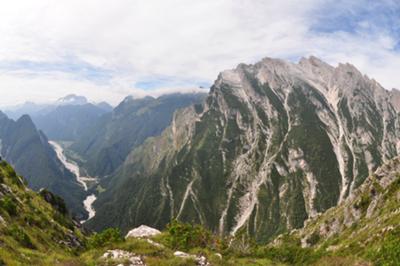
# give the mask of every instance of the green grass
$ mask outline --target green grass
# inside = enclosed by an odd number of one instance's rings
[[[161,235],[156,236],[152,239],[163,246],[156,246],[143,239],[124,239],[118,229],[108,229],[102,232],[85,236],[81,231],[74,227],[66,213],[62,213],[36,193],[26,188],[8,165],[0,162],[0,175],[3,184],[9,188],[0,202],[0,214],[6,224],[0,223],[0,265],[54,265],[69,266],[114,265],[125,261],[108,261],[101,257],[109,249],[121,249],[141,256],[147,265],[197,265],[194,260],[174,257],[175,250],[185,251],[194,255],[204,255],[212,265],[220,266],[263,265],[371,265],[396,265],[400,258],[400,214],[396,212],[400,205],[400,176],[384,190],[374,176],[366,189],[357,193],[355,199],[341,206],[329,210],[317,219],[309,223],[304,230],[308,233],[307,243],[312,247],[301,248],[300,237],[296,233],[281,236],[275,245],[259,245],[243,231],[243,235],[239,233],[235,238],[217,236],[198,225],[173,221]],[[321,225],[327,226],[336,219],[343,223],[345,206],[361,210],[361,219],[344,229],[340,233],[327,237],[320,234]],[[366,218],[365,214],[372,201],[372,197],[380,196],[376,210],[371,217]],[[65,246],[62,242],[70,238],[72,235],[82,242],[82,248]],[[333,251],[328,251],[331,246],[338,247]],[[217,254],[222,254],[222,260]]]

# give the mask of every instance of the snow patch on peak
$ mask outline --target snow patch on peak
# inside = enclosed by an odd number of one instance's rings
[[[56,101],[56,105],[83,105],[88,103],[87,98],[83,96],[79,96],[74,94],[70,94],[66,96],[61,98]]]

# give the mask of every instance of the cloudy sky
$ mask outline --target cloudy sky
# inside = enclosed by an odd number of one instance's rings
[[[39,102],[51,101],[70,93],[84,95],[93,101],[106,100],[115,104],[128,94],[139,96],[177,90],[192,90],[201,86],[208,88],[221,70],[235,67],[239,62],[252,63],[266,56],[296,61],[303,56],[315,55],[333,64],[340,62],[350,62],[388,88],[400,87],[400,2],[396,0],[300,0],[189,0],[12,0],[0,0],[0,106],[11,105],[29,100]]]

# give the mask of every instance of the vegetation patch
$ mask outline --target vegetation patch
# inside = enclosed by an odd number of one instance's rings
[[[168,235],[166,240],[168,244],[171,248],[186,251],[196,247],[204,248],[213,244],[212,234],[206,229],[199,225],[194,225],[187,223],[183,223],[176,221],[178,220],[174,220],[167,225],[167,229]]]
[[[0,201],[0,207],[4,210],[11,216],[16,216],[17,214],[17,206],[14,202],[13,198],[12,197],[7,195],[1,200]]]
[[[11,236],[13,238],[24,247],[32,249],[36,248],[35,247],[32,242],[30,238],[25,232],[23,229],[15,225],[13,225],[8,228],[7,230],[7,234]]]
[[[313,246],[318,243],[321,238],[320,234],[318,233],[320,232],[315,231],[307,238],[306,242],[311,246]]]
[[[354,205],[355,208],[361,210],[363,213],[366,212],[371,202],[371,198],[367,193],[363,193],[361,196],[360,200],[357,201]]]
[[[124,238],[123,238],[120,230],[115,228],[109,228],[99,233],[96,233],[89,237],[87,241],[87,246],[90,248],[96,248],[103,247],[110,244],[122,242],[124,241]]]
[[[390,232],[385,235],[383,242],[381,246],[370,251],[367,257],[373,261],[374,261],[375,265],[380,266],[378,265],[392,266],[399,265],[400,259],[400,228]]]

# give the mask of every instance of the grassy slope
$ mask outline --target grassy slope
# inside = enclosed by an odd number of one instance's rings
[[[63,215],[47,202],[37,193],[27,188],[22,178],[17,175],[10,165],[3,160],[0,164],[0,215],[2,219],[0,219],[0,265],[110,265],[114,265],[114,261],[106,261],[100,257],[109,249],[122,249],[143,256],[147,265],[196,265],[194,260],[178,258],[173,255],[174,250],[167,247],[159,247],[149,244],[146,240],[130,239],[116,243],[108,243],[105,247],[88,248],[87,244],[90,237],[83,235],[68,216]],[[192,250],[193,254],[205,254],[214,265],[270,265],[270,261],[266,259],[237,258],[231,255],[222,260],[207,248]],[[72,238],[80,242],[79,246],[72,246]],[[163,236],[156,240],[162,241]]]
[[[400,167],[400,160],[395,160],[386,165],[381,175],[372,175],[361,188],[355,192],[354,196],[339,206],[331,209],[317,218],[308,222],[304,229],[295,231],[291,234],[278,238],[274,245],[260,246],[250,239],[241,240],[240,236],[232,242],[226,240],[222,244],[217,241],[223,241],[214,235],[206,245],[182,248],[189,253],[205,255],[212,265],[372,265],[395,265],[400,258],[400,231],[399,227],[400,217],[400,177],[397,171]],[[85,236],[75,227],[70,219],[57,211],[38,194],[26,188],[22,180],[6,162],[0,162],[0,214],[4,222],[0,222],[0,262],[9,265],[112,265],[126,262],[105,260],[102,256],[109,249],[122,249],[141,256],[147,265],[196,265],[195,260],[178,258],[173,255],[174,251],[181,248],[173,248],[168,241],[171,237],[170,232],[165,232],[153,240],[162,243],[162,247],[155,246],[142,239],[130,239],[109,243],[91,248],[90,241],[93,236]],[[301,238],[310,247],[300,248]],[[72,245],[73,239],[80,241],[80,245]],[[216,252],[222,253],[223,259],[217,257]],[[335,227],[336,219],[340,224]],[[179,240],[183,235],[177,235]],[[232,246],[227,247],[228,241]]]
[[[358,257],[372,262],[377,265],[397,265],[400,258],[400,159],[396,158],[382,166],[375,174],[371,175],[361,187],[355,191],[351,197],[338,206],[330,209],[315,219],[308,221],[304,229],[292,232],[292,236],[298,239],[302,239],[303,244],[331,255],[335,255],[345,257]]]
[[[69,246],[73,238],[80,242],[83,238],[81,232],[75,227],[69,217],[62,214],[56,210],[39,195],[31,190],[27,189],[21,177],[17,176],[11,166],[3,161],[0,164],[0,215],[4,221],[0,223],[0,260],[7,265],[53,265],[57,262],[67,259],[78,251],[73,245]]]
[[[149,266],[165,266],[169,265],[177,266],[181,265],[190,266],[195,266],[196,262],[192,259],[186,259],[178,258],[173,255],[174,251],[167,247],[158,247],[153,245],[142,239],[135,239],[131,238],[121,243],[112,244],[102,248],[92,249],[84,253],[80,257],[81,265],[117,265],[119,261],[113,261],[117,263],[113,264],[111,260],[106,262],[101,256],[109,249],[121,249],[143,256],[145,263]],[[222,259],[215,255],[215,253],[208,249],[195,248],[188,252],[192,254],[202,254],[206,256],[211,264],[216,266],[221,265],[231,266],[250,265],[285,265],[278,263],[274,263],[270,260],[266,258],[261,258],[239,257],[232,255],[227,256]],[[160,240],[159,236],[156,240]]]

